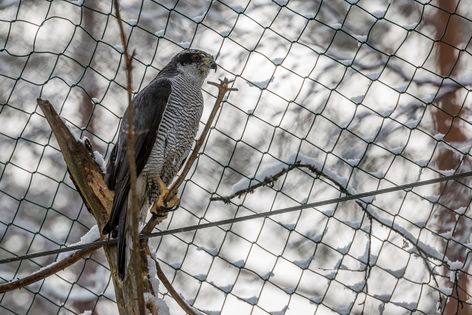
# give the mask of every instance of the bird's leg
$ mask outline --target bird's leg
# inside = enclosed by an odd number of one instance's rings
[[[151,208],[151,213],[156,214],[158,214],[158,212],[168,212],[176,208],[177,208],[180,203],[179,199],[175,193],[169,201],[167,201],[168,193],[169,195],[169,190],[165,183],[164,183],[160,177],[158,177],[157,182],[159,186],[159,197],[157,201],[155,202],[154,207]]]

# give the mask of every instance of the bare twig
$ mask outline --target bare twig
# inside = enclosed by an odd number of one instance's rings
[[[306,168],[318,175],[326,178],[335,184],[341,192],[349,196],[354,195],[351,191],[336,179],[326,173],[326,171],[320,170],[313,165],[300,163],[300,161],[296,161],[295,163],[289,165],[280,171],[272,175],[267,177],[262,181],[258,181],[256,184],[252,185],[245,189],[240,190],[229,196],[225,197],[214,197],[210,200],[217,200],[227,202],[236,197],[238,197],[244,194],[254,192],[257,188],[270,185],[283,175],[294,169],[301,168]],[[396,227],[392,224],[390,225],[380,218],[376,216],[373,212],[369,210],[368,205],[372,202],[364,202],[360,200],[356,200],[357,205],[365,211],[369,217],[370,223],[373,220],[382,225],[390,229],[407,240],[412,245],[423,260],[425,266],[429,269],[431,274],[433,274],[428,263],[427,257],[432,257],[421,246],[418,242],[413,239],[407,234],[401,231],[401,229]],[[366,271],[366,280],[370,275],[369,265]],[[369,241],[369,256],[368,263],[370,266],[370,253],[371,249],[370,240]],[[384,211],[385,210],[377,206],[374,207]],[[371,235],[371,226],[370,228],[369,235]],[[435,277],[432,278],[436,281]]]
[[[287,167],[276,173],[272,175],[265,178],[261,181],[256,180],[255,184],[251,185],[247,188],[238,191],[228,196],[211,197],[210,200],[213,201],[222,201],[226,203],[230,202],[230,200],[248,193],[253,193],[256,189],[264,186],[268,186],[272,184],[276,181],[283,175],[295,169],[304,168],[308,169],[312,172],[320,176],[324,176],[334,183],[344,193],[348,194],[348,192],[344,186],[334,178],[327,176],[323,171],[318,169],[310,164],[300,163],[300,160],[292,164],[286,166]]]
[[[23,278],[0,285],[0,293],[4,293],[13,290],[24,287],[33,283],[44,279],[70,266],[84,257],[90,255],[97,249],[101,247],[101,245],[97,245],[97,246],[85,248],[77,251],[72,254],[64,259],[50,265],[46,268],[40,270],[30,275]]]
[[[181,172],[171,186],[167,195],[168,201],[175,195],[183,182],[194,163],[197,160],[200,149],[204,142],[213,123],[213,121],[223,101],[225,94],[229,91],[237,91],[236,87],[231,89],[230,84],[234,81],[225,78],[219,82],[221,83],[207,82],[209,84],[218,87],[218,94],[211,113],[203,130],[185,164]],[[155,226],[160,223],[161,217],[155,215],[151,220],[150,219],[140,233],[146,235],[151,233]]]
[[[127,155],[129,167],[130,177],[131,207],[130,205],[128,213],[131,219],[128,223],[132,237],[133,244],[138,244],[138,232],[137,225],[138,227],[137,195],[136,188],[137,172],[136,168],[135,145],[134,122],[134,109],[132,101],[132,56],[129,55],[128,46],[124,32],[123,23],[121,18],[119,0],[114,0],[115,9],[120,33],[120,39],[122,44],[125,61],[127,84],[127,98],[128,102],[127,113]]]
[[[157,274],[160,280],[163,284],[167,290],[177,303],[186,313],[187,314],[191,315],[195,315],[197,314],[191,306],[187,304],[187,303],[173,287],[172,285],[165,275],[157,260],[153,255],[149,255],[155,263]]]
[[[136,168],[135,145],[134,122],[134,109],[132,101],[132,55],[129,54],[128,47],[120,12],[119,0],[114,0],[115,10],[120,33],[120,38],[123,50],[125,60],[127,84],[127,98],[128,102],[127,113],[127,154],[130,176],[130,202],[128,205],[126,227],[131,237],[132,246],[131,251],[131,255],[133,259],[129,259],[129,268],[132,279],[134,290],[133,298],[137,300],[139,314],[144,314],[145,310],[144,296],[143,295],[145,289],[144,282],[142,275],[143,268],[142,247],[139,237],[139,211],[137,201],[138,200],[136,188],[137,172]],[[141,256],[141,259],[136,258]]]

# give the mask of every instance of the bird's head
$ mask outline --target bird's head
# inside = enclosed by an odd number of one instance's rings
[[[178,69],[179,68],[184,71],[200,77],[203,79],[208,75],[210,69],[214,69],[216,72],[217,66],[214,60],[213,56],[203,51],[194,49],[188,49],[179,53],[173,57],[172,62],[176,64]]]

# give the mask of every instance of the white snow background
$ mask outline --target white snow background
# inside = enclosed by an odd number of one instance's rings
[[[422,8],[431,9],[430,3],[414,2],[406,15],[399,1],[278,1],[258,0],[231,1],[121,1],[130,48],[137,51],[133,65],[133,87],[136,92],[143,89],[175,53],[186,47],[202,49],[214,55],[219,67],[207,80],[229,77],[239,91],[229,93],[190,178],[181,191],[181,207],[158,227],[163,230],[279,209],[341,196],[339,184],[353,194],[470,170],[470,164],[464,163],[460,170],[442,170],[435,161],[440,149],[469,162],[472,142],[450,143],[433,128],[431,103],[454,89],[461,102],[470,109],[471,61],[464,56],[462,72],[445,81],[437,73],[431,30],[422,24]],[[383,309],[384,314],[436,313],[440,292],[449,293],[456,270],[470,268],[469,262],[449,261],[443,252],[448,239],[460,243],[464,252],[471,248],[469,235],[453,234],[454,226],[438,226],[438,184],[363,200],[365,209],[351,201],[223,226],[151,239],[164,272],[184,299],[205,314],[349,314],[363,311],[371,315]],[[78,242],[95,224],[70,180],[56,142],[36,102],[37,97],[50,100],[78,137],[88,137],[93,143],[97,162],[103,167],[116,138],[116,132],[126,105],[126,82],[116,21],[112,15],[111,2],[68,1],[0,2],[0,236],[0,258],[52,249]],[[91,259],[81,262],[40,283],[0,296],[0,311],[33,314],[108,314],[117,312],[105,256],[99,251]],[[228,204],[208,200],[213,196],[226,196],[272,176],[297,160],[311,165],[326,176],[319,176],[306,169],[295,169],[268,187],[263,187]],[[5,282],[31,273],[53,262],[57,258],[50,256],[1,266],[0,277]],[[436,284],[422,258],[415,253],[415,246],[451,271]],[[204,83],[205,108],[200,131],[215,101],[216,88]],[[185,314],[160,285],[159,303],[165,302],[171,314]],[[451,210],[470,228],[470,206],[459,205]],[[457,8],[458,15],[471,16],[471,9],[463,4]],[[471,140],[470,116],[462,128]],[[84,117],[85,99],[92,110]],[[366,282],[366,266],[372,266]],[[365,211],[375,218],[371,224]],[[471,195],[470,187],[461,192]]]

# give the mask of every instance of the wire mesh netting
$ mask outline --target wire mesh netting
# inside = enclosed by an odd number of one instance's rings
[[[175,53],[191,46],[215,55],[219,70],[208,79],[232,78],[238,91],[229,93],[198,159],[181,192],[181,207],[158,227],[165,230],[284,208],[471,170],[471,52],[472,8],[467,1],[381,1],[226,0],[176,1],[122,0],[122,15],[133,59],[134,92],[146,86]],[[359,201],[351,201],[150,239],[160,263],[176,290],[196,309],[211,314],[466,314],[472,311],[470,271],[472,181],[468,178],[384,194]],[[126,106],[126,84],[123,55],[112,1],[28,1],[0,0],[0,259],[58,248],[77,242],[95,224],[70,179],[55,138],[36,103],[37,96],[50,101],[78,137],[88,137],[97,151],[107,156],[117,136],[118,124]],[[90,257],[38,283],[0,295],[0,314],[104,314],[117,313],[106,257],[99,250]],[[4,283],[30,274],[60,258],[57,254],[1,265],[0,276]],[[217,94],[214,88],[204,83],[204,123]],[[173,315],[183,312],[162,286],[160,294]],[[264,181],[268,184],[233,199],[230,195]]]

